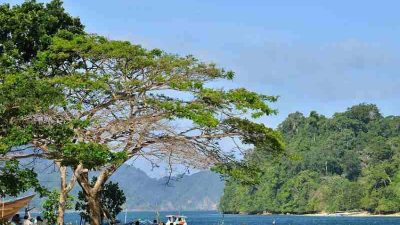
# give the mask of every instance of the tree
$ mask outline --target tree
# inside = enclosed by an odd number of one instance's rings
[[[30,124],[22,122],[52,105],[56,105],[61,99],[61,90],[48,83],[45,79],[37,80],[38,75],[32,65],[36,58],[37,53],[47,49],[51,43],[52,37],[62,30],[78,34],[84,33],[79,18],[75,18],[66,13],[62,5],[62,1],[54,0],[46,4],[38,3],[33,0],[28,0],[20,5],[11,6],[7,4],[0,4],[0,153],[4,154],[12,152],[22,152],[21,149],[26,149],[31,154],[20,154],[23,156],[4,157],[3,160],[7,160],[32,156],[42,156],[36,152],[36,148],[32,143],[33,128],[38,129],[40,119],[36,118],[36,122]],[[61,188],[58,224],[63,224],[64,202],[74,183],[74,178],[67,184],[66,177],[66,169],[57,161],[55,162],[60,169],[61,181]],[[13,183],[13,187],[20,187],[29,184],[37,184],[32,173],[30,181],[23,184]],[[18,193],[18,189],[12,190],[8,188],[7,193]],[[15,182],[26,182],[21,179]],[[6,170],[8,168],[0,167]]]
[[[382,119],[382,116],[377,106],[373,104],[369,104],[361,103],[363,104],[356,105],[348,109],[344,114],[346,117],[363,122],[365,124],[367,124],[373,121],[380,119]]]
[[[52,85],[44,80],[40,81],[36,79],[33,71],[22,71],[17,73],[7,74],[0,73],[0,152],[4,157],[0,160],[5,161],[11,160],[16,162],[16,159],[39,157],[41,156],[38,149],[32,144],[33,130],[42,126],[38,123],[29,123],[24,122],[45,108],[61,100],[59,93]],[[36,189],[38,182],[32,170],[30,180],[18,179],[19,176],[12,176],[17,178],[10,188],[5,193],[14,193],[13,188],[16,188],[15,192],[19,194],[18,187],[30,185]],[[7,170],[7,167],[0,166],[1,170]],[[10,157],[4,156],[6,154],[14,154]],[[60,211],[63,211],[62,205],[60,205]],[[7,186],[9,180],[3,184]],[[60,222],[63,218],[61,212]],[[21,173],[16,171],[14,173]]]
[[[282,187],[277,194],[277,199],[279,203],[282,212],[291,212],[300,213],[313,212],[312,208],[309,203],[309,199],[311,199],[313,195],[317,188],[318,177],[317,173],[310,171],[302,171],[299,175],[288,180]]]
[[[334,176],[326,177],[321,183],[321,184],[311,200],[311,201],[314,206],[315,211],[321,211],[332,212],[352,210],[359,210],[360,204],[360,199],[362,198],[362,194],[360,186],[356,183],[339,176],[335,175]]]
[[[55,96],[61,95],[61,101],[56,102],[26,119],[17,121],[25,127],[31,127],[27,140],[40,151],[37,155],[53,160],[63,166],[71,167],[88,203],[90,222],[95,225],[100,223],[102,213],[99,195],[101,189],[111,175],[125,162],[133,157],[143,157],[156,164],[166,163],[171,170],[173,164],[181,164],[197,168],[205,168],[213,165],[225,172],[234,175],[244,175],[238,171],[249,166],[238,162],[231,152],[224,151],[219,144],[220,140],[232,138],[243,143],[261,147],[256,151],[279,152],[283,150],[282,140],[278,132],[250,120],[246,116],[257,118],[275,113],[266,103],[276,101],[277,97],[258,94],[242,88],[227,90],[208,87],[211,82],[222,79],[232,80],[234,73],[219,68],[214,64],[202,63],[192,56],[181,57],[163,52],[157,49],[149,50],[125,41],[110,41],[103,37],[87,35],[78,35],[68,32],[61,32],[53,40],[47,51],[40,52],[34,66],[38,72],[35,77],[38,81],[51,84],[51,90],[56,90]],[[88,173],[92,170],[100,171],[95,184],[91,186]]]
[[[23,60],[18,64],[32,61],[35,57],[38,51],[45,50],[51,43],[52,37],[60,30],[66,30],[75,33],[83,33],[83,26],[78,18],[72,17],[66,12],[62,6],[62,1],[58,0],[53,0],[46,4],[38,3],[34,0],[28,0],[20,5],[16,5],[12,7],[8,4],[4,4],[0,5],[0,41],[1,47],[0,54],[17,58],[19,60]]]
[[[287,119],[280,124],[279,123],[279,128],[282,132],[284,134],[288,136],[292,136],[298,133],[299,131],[299,127],[301,127],[305,121],[305,118],[303,114],[299,112],[295,112],[288,115]]]
[[[114,223],[118,214],[122,211],[122,205],[126,202],[126,198],[123,191],[119,188],[118,183],[114,183],[110,181],[103,186],[99,194],[100,203],[104,214],[102,215],[101,220],[105,217],[112,223]],[[90,210],[88,206],[88,203],[83,192],[81,190],[78,194],[79,201],[76,203],[75,208],[77,210],[83,210],[81,215],[85,220],[89,220]],[[96,178],[94,177],[91,183],[92,187],[96,182]]]
[[[98,196],[100,188],[113,173],[126,161],[135,156],[143,156],[157,163],[179,163],[201,167],[212,165],[230,165],[223,170],[236,176],[242,164],[236,162],[232,154],[222,151],[218,142],[225,138],[241,139],[243,143],[258,145],[262,143],[271,146],[267,149],[279,152],[283,147],[280,136],[273,130],[244,118],[246,114],[256,118],[276,112],[265,103],[276,101],[276,97],[262,95],[242,89],[225,90],[206,87],[210,83],[219,79],[232,79],[234,73],[217,68],[214,64],[201,63],[192,56],[182,57],[165,53],[156,49],[150,51],[124,41],[109,41],[102,37],[83,35],[83,27],[78,20],[65,13],[60,1],[53,1],[46,5],[30,0],[20,6],[2,5],[0,21],[1,66],[1,100],[0,104],[1,124],[0,144],[4,160],[34,157],[42,157],[53,160],[60,169],[61,178],[58,223],[61,224],[67,194],[72,187],[76,177],[88,200],[93,224],[98,224],[101,215]],[[88,175],[89,170],[100,170],[99,178],[93,187],[89,186]],[[67,166],[71,167],[74,175],[68,183],[66,179]],[[26,147],[28,153],[12,150],[22,146]]]
[[[44,217],[48,222],[48,224],[55,224],[58,222],[59,208],[60,191],[56,189],[49,193],[49,194],[46,199],[42,204],[43,209],[44,209],[43,213]],[[72,209],[73,207],[72,203],[73,203],[74,198],[68,195],[66,199],[65,209]]]
[[[200,167],[232,161],[232,156],[223,152],[217,141],[226,137],[241,138],[244,143],[257,145],[261,144],[270,145],[273,150],[280,151],[283,146],[277,133],[261,124],[257,124],[239,116],[249,111],[254,118],[275,113],[264,102],[275,101],[276,98],[247,91],[243,88],[226,91],[219,89],[207,88],[206,84],[217,79],[232,79],[234,73],[217,68],[214,64],[207,64],[200,62],[192,56],[182,57],[165,53],[157,49],[148,51],[139,46],[119,41],[110,41],[98,36],[73,36],[57,37],[49,51],[42,53],[40,57],[51,65],[61,65],[47,73],[55,77],[54,82],[65,90],[66,105],[60,110],[52,110],[56,114],[64,116],[66,123],[78,122],[82,123],[74,129],[74,139],[61,148],[65,163],[75,168],[80,165],[88,169],[101,169],[95,185],[90,185],[87,172],[77,173],[77,179],[88,202],[91,224],[98,224],[101,216],[99,194],[103,185],[122,163],[137,155],[143,155],[154,161],[165,161],[169,163],[180,163]],[[178,126],[186,120],[187,125]],[[72,61],[68,60],[71,55],[75,57]]]
[[[20,168],[20,163],[16,160],[11,160],[9,161],[0,161],[0,187],[1,191],[0,195],[1,197],[12,196],[16,197],[21,193],[25,192],[32,188],[36,191],[41,194],[45,194],[46,190],[40,185],[37,179],[37,175],[32,169],[24,168]]]

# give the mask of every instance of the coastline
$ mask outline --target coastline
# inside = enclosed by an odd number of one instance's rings
[[[280,215],[295,216],[299,216],[320,217],[400,217],[400,212],[388,214],[374,214],[367,211],[353,211],[351,212],[341,212],[331,213],[323,212],[309,213],[301,214],[281,213],[271,213],[267,212],[259,213],[247,213],[243,212],[235,213],[224,213],[226,214],[247,215],[262,215],[267,216]]]
[[[302,214],[302,216],[329,216],[333,217],[337,216],[342,217],[340,216],[353,217],[400,217],[400,212],[396,213],[388,214],[373,214],[369,212],[365,211],[358,211],[354,212],[347,212],[329,213],[322,213],[324,212],[318,213],[306,214]]]

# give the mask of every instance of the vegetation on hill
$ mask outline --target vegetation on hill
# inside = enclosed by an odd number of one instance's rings
[[[362,104],[351,107],[345,112],[334,114],[330,119],[314,111],[307,117],[298,112],[290,114],[287,119],[280,124],[278,128],[283,134],[287,145],[287,155],[278,161],[268,156],[253,154],[246,160],[257,162],[262,165],[262,174],[257,185],[246,185],[240,184],[231,179],[227,183],[220,204],[220,210],[227,212],[236,213],[240,212],[253,213],[271,212],[278,213],[296,213],[329,212],[357,210],[366,210],[372,213],[391,213],[400,211],[400,116],[391,116],[383,117],[375,105],[367,104]]]

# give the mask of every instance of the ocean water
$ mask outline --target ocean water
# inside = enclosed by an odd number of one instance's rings
[[[319,216],[306,216],[284,215],[224,215],[224,217],[219,213],[215,211],[185,211],[179,213],[188,217],[187,219],[188,225],[222,225],[222,221],[224,225],[271,225],[275,219],[276,225],[400,225],[400,217],[359,217],[337,216],[331,216],[327,217]],[[127,223],[137,219],[146,220],[153,220],[156,216],[156,212],[128,212],[126,215]],[[70,222],[73,224],[79,224],[79,215],[75,213],[68,213],[66,216],[66,222]],[[160,212],[160,218],[165,222],[165,215],[172,214],[177,214],[180,212]],[[118,217],[121,222],[125,222],[125,213],[121,213]]]

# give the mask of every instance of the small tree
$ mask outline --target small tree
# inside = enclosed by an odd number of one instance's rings
[[[49,193],[49,194],[45,201],[42,204],[43,209],[44,209],[43,213],[44,219],[48,220],[48,224],[56,224],[58,216],[59,205],[60,191],[56,189]],[[72,209],[73,207],[73,197],[68,195],[66,201],[66,203],[64,207],[66,209]]]
[[[110,182],[106,183],[102,189],[99,193],[101,205],[104,213],[102,216],[102,221],[105,217],[112,223],[114,223],[118,214],[122,211],[122,205],[126,202],[126,198],[123,191],[119,188],[118,183],[114,183],[110,181]],[[88,203],[83,192],[81,190],[78,194],[78,202],[76,202],[75,209],[78,210],[82,210],[81,215],[86,221],[90,220],[90,208],[88,207]],[[96,178],[93,178],[91,183],[92,187],[96,182]]]

